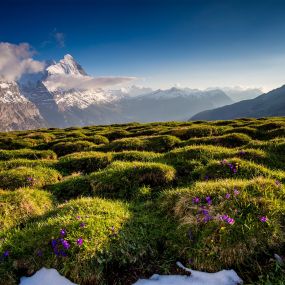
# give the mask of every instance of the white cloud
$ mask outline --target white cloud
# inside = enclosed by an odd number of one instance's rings
[[[63,75],[50,75],[45,82],[45,86],[51,91],[59,89],[66,90],[75,89],[79,89],[83,90],[92,89],[104,88],[116,85],[121,85],[132,81],[136,79],[135,77],[98,77],[96,78],[89,76]]]
[[[22,43],[18,45],[12,44],[5,42],[0,42],[0,79],[11,81],[19,79],[24,73],[35,73],[44,70],[44,63],[34,60],[32,57],[34,53],[31,48],[29,44],[25,43]]]

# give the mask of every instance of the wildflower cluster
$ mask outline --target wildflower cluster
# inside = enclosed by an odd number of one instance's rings
[[[51,246],[54,254],[58,256],[67,256],[68,251],[71,247],[71,244],[69,240],[67,240],[66,235],[67,237],[67,233],[66,229],[62,229],[59,231],[60,237],[58,238],[53,238],[51,241]],[[76,244],[79,246],[82,246],[84,241],[82,237],[81,237],[76,240]],[[81,228],[83,228],[87,225],[83,222],[80,222],[79,227]],[[82,219],[81,218],[79,215],[75,218],[78,220]]]
[[[213,217],[210,213],[210,208],[209,208],[212,203],[212,200],[210,196],[208,196],[203,199],[201,199],[198,197],[194,197],[192,200],[193,204],[195,204],[197,205],[201,203],[206,203],[206,205],[199,205],[196,217],[197,221],[200,222],[206,223],[213,219]]]
[[[224,222],[230,225],[232,225],[235,223],[235,219],[227,214],[214,214],[214,209],[211,208],[212,202],[212,198],[209,196],[204,197],[206,198],[202,198],[196,196],[196,197],[192,198],[192,203],[198,206],[198,208],[196,216],[197,221],[200,222],[206,223],[212,220],[219,220]],[[236,188],[234,188],[232,193],[227,193],[225,194],[224,199],[229,200],[233,197],[237,197],[240,193],[240,191]],[[268,218],[266,216],[262,216],[258,219],[263,223],[268,222]],[[237,210],[233,211],[237,213]]]
[[[54,254],[58,256],[67,256],[67,251],[70,247],[70,243],[64,238],[66,235],[66,231],[65,229],[61,229],[60,232],[60,238],[54,239],[51,240],[51,244]]]
[[[238,170],[238,163],[230,163],[226,160],[224,159],[219,163],[223,166],[227,166],[232,174],[236,174]]]

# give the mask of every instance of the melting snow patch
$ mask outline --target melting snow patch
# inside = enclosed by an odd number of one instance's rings
[[[243,284],[242,280],[237,274],[234,270],[224,270],[214,273],[209,273],[192,270],[185,267],[179,262],[177,262],[177,265],[182,268],[186,271],[191,273],[191,276],[183,275],[161,275],[155,274],[149,279],[140,279],[132,285],[232,285]],[[31,277],[22,277],[19,285],[76,285],[58,273],[57,270],[53,269],[42,268]]]
[[[192,274],[190,276],[182,275],[161,275],[155,274],[148,280],[144,279],[140,279],[132,285],[157,285],[155,284],[164,285],[222,285],[232,285],[243,284],[242,280],[237,274],[234,270],[224,270],[214,273],[209,273],[192,270],[184,267],[181,263],[177,262],[177,265],[182,268],[186,271]]]
[[[20,280],[20,285],[75,285],[77,284],[73,283],[64,277],[59,274],[56,269],[52,269],[42,268],[33,275],[34,276],[28,277],[22,277]]]

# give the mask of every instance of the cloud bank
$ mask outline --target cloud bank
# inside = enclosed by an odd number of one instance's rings
[[[65,75],[50,75],[46,80],[44,84],[51,91],[59,90],[59,89],[63,90],[78,89],[82,90],[93,89],[106,88],[114,85],[118,85],[130,82],[136,79],[135,77],[99,77],[95,78],[90,76],[85,76]]]
[[[30,73],[34,73],[42,71],[44,69],[45,65],[43,62],[37,61],[32,58],[34,53],[31,48],[29,44],[25,43],[22,43],[18,45],[12,44],[5,42],[0,42],[0,79],[4,80],[13,81],[19,79],[23,74]]]
[[[45,63],[33,59],[34,52],[28,43],[22,43],[18,45],[5,42],[0,42],[0,80],[11,81],[18,81],[23,75],[41,72],[46,68]],[[95,78],[90,76],[81,76],[65,74],[55,74],[48,76],[45,82],[46,87],[51,91],[59,89],[65,90],[76,89],[84,90],[104,88],[127,83],[137,78],[134,77],[99,77]],[[58,41],[64,46],[64,35],[59,32]]]

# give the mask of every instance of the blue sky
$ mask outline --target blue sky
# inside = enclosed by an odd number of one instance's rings
[[[206,88],[212,86],[236,86],[263,87],[265,91],[285,84],[285,1],[281,0],[238,0],[213,1],[199,0],[164,0],[103,1],[49,0],[25,1],[5,0],[1,3],[0,32],[0,41],[16,44],[23,42],[29,43],[37,52],[35,58],[39,60],[48,59],[58,60],[66,53],[72,54],[91,76],[134,76],[139,78],[137,84],[160,88],[166,88],[176,84],[196,88]]]

